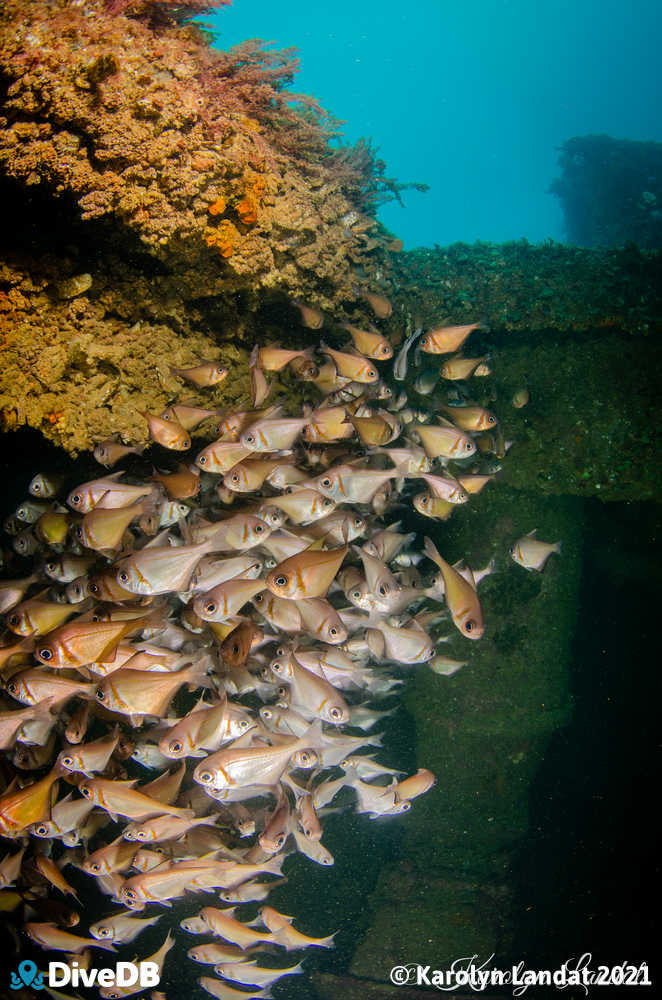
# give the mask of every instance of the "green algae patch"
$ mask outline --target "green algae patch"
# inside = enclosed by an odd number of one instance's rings
[[[659,415],[659,389],[654,373],[662,371],[662,345],[657,337],[630,337],[621,333],[592,330],[563,340],[552,329],[543,334],[496,337],[495,366],[499,373],[495,385],[499,400],[498,411],[504,437],[514,442],[503,464],[503,475],[511,486],[525,490],[533,488],[541,495],[562,495],[594,496],[608,500],[659,499],[662,495],[662,480],[659,469],[659,445],[654,431]],[[528,387],[532,399],[523,409],[515,409],[509,401],[520,386]]]
[[[370,900],[374,919],[353,960],[352,973],[384,980],[397,960],[442,966],[461,956],[476,953],[485,960],[494,952],[506,953],[512,944],[510,864],[529,827],[529,789],[553,734],[568,723],[573,709],[568,676],[581,576],[583,503],[569,497],[547,501],[535,494],[519,492],[502,483],[489,488],[433,534],[440,552],[451,561],[465,554],[472,567],[495,555],[497,571],[479,588],[486,626],[485,636],[475,643],[463,639],[449,621],[450,642],[439,647],[446,655],[469,662],[452,677],[439,676],[424,665],[417,667],[404,699],[414,723],[417,761],[434,772],[438,783],[428,794],[414,801],[403,830],[402,859],[384,871]],[[552,556],[543,574],[527,572],[508,556],[513,541],[536,526],[542,539],[563,540],[563,556]]]

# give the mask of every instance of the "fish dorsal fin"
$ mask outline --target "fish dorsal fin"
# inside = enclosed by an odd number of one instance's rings
[[[308,552],[317,551],[325,551],[327,541],[329,536],[326,534],[315,540],[302,551]]]
[[[531,531],[524,536],[524,537],[529,538],[536,538],[537,532],[537,528]]]

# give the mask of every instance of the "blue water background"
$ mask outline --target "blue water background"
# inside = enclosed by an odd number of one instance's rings
[[[557,146],[574,135],[607,133],[619,139],[662,140],[662,76],[658,70],[662,38],[662,5],[659,0],[464,0],[460,3],[443,0],[335,0],[331,3],[312,3],[308,0],[234,0],[233,5],[203,19],[218,31],[217,47],[226,48],[247,38],[260,38],[300,49],[301,67],[294,89],[316,96],[327,110],[345,121],[346,138],[372,137],[387,165],[387,176],[430,184],[429,193],[405,192],[406,209],[394,203],[380,210],[380,219],[411,248],[458,241],[563,238],[562,215],[556,199],[545,192],[556,173]]]

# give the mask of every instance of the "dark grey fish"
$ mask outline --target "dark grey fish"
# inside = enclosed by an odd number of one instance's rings
[[[437,384],[440,372],[436,369],[426,369],[418,375],[414,383],[414,388],[418,394],[427,395],[431,393]]]

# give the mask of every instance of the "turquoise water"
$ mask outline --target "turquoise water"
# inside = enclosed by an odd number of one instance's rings
[[[274,5],[270,0],[234,0],[233,5],[204,18],[214,28],[221,49],[253,37],[300,49],[301,69],[293,88],[317,97],[326,109],[344,121],[348,141],[370,136],[387,165],[387,176],[430,184],[429,193],[405,192],[406,210],[396,204],[383,207],[379,218],[411,247],[462,241],[528,239],[533,242],[564,238],[560,207],[547,190],[557,171],[558,147],[571,136],[604,133],[622,139],[662,140],[662,80],[656,68],[662,39],[662,9],[656,0],[557,0],[533,4],[526,0],[467,0],[460,4],[423,0],[408,5],[396,0],[338,0],[331,5],[294,0]]]

